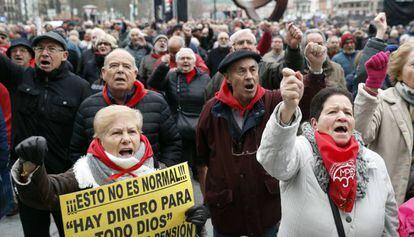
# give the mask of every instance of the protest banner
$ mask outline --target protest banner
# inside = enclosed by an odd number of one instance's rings
[[[133,236],[156,237],[189,237],[195,236],[195,225],[185,221],[185,211],[194,205],[194,198],[189,171],[187,163],[182,163],[175,166],[160,170],[148,175],[116,182],[112,184],[59,196],[60,200],[65,236],[126,237]]]

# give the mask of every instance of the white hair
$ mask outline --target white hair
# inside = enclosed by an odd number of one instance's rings
[[[176,61],[178,61],[178,59],[183,55],[181,54],[188,53],[189,53],[192,58],[193,58],[194,62],[196,61],[196,57],[195,54],[192,49],[188,48],[181,48],[176,54]]]
[[[132,33],[136,32],[139,34],[137,35],[144,36],[146,35],[138,28],[133,28],[129,31],[128,36],[128,37],[130,40]]]
[[[233,45],[239,37],[244,34],[249,34],[252,38],[255,45],[256,43],[256,38],[250,29],[244,29],[237,31],[230,36],[230,40]]]

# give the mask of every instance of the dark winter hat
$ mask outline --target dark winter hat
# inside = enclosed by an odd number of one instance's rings
[[[163,38],[167,40],[168,42],[168,37],[167,36],[163,34],[160,34],[156,36],[153,41],[153,45],[155,45],[155,44],[158,40]]]
[[[221,73],[225,73],[230,66],[234,63],[242,59],[247,58],[251,58],[258,62],[262,61],[261,60],[261,56],[258,54],[254,52],[243,50],[239,50],[241,51],[236,51],[229,54],[222,60],[218,68],[218,71]]]
[[[11,54],[11,50],[15,47],[20,46],[26,47],[29,52],[34,59],[35,54],[32,48],[31,49],[31,45],[30,41],[25,38],[17,38],[19,39],[12,40],[11,43],[10,47],[7,49],[6,54],[10,59]]]
[[[67,48],[67,47],[65,39],[59,34],[53,31],[50,31],[34,38],[33,42],[32,43],[32,47],[36,46],[40,41],[46,39],[50,39],[55,41],[61,45],[66,52]]]

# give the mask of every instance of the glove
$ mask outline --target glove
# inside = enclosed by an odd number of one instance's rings
[[[47,142],[45,138],[40,136],[33,136],[26,139],[19,143],[15,149],[16,152],[20,158],[26,161],[29,161],[37,165],[42,165],[44,160],[44,156],[45,156],[48,150],[47,146]]]
[[[204,205],[194,205],[194,206],[188,209],[185,213],[186,217],[186,221],[195,224],[197,228],[198,229],[202,228],[206,222],[209,217],[210,219],[210,213],[208,208]]]
[[[390,52],[382,52],[382,51],[372,56],[365,64],[366,71],[368,76],[366,81],[365,86],[371,88],[377,88],[375,89],[381,88],[386,76],[387,69],[387,65],[389,60],[389,56]]]

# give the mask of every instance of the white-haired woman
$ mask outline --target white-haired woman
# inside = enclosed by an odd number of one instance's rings
[[[16,148],[19,158],[12,168],[12,176],[19,192],[19,197],[25,204],[41,210],[59,210],[59,195],[78,191],[87,188],[92,188],[130,178],[144,175],[154,171],[153,152],[149,141],[142,133],[143,117],[139,111],[120,105],[112,105],[99,110],[94,119],[94,127],[95,135],[88,149],[88,153],[77,161],[71,169],[64,173],[55,175],[47,175],[43,162],[47,149],[46,140],[42,137],[30,137],[20,143]],[[208,216],[208,210],[203,206],[195,206],[187,212],[187,219],[199,227],[203,226]]]
[[[182,159],[189,162],[195,175],[195,166],[193,162],[196,155],[195,132],[195,128],[198,122],[199,116],[205,101],[204,98],[204,89],[210,80],[210,78],[208,74],[201,71],[195,67],[196,57],[193,51],[189,48],[181,48],[176,54],[177,70],[170,70],[165,77],[157,77],[151,76],[148,82],[149,86],[161,91],[165,92],[169,105],[177,123],[178,128],[182,137],[183,145]]]
[[[103,81],[101,77],[101,69],[103,66],[106,56],[112,51],[118,47],[116,39],[112,36],[108,34],[98,36],[94,44],[94,57],[90,57],[82,66],[81,76],[91,84],[92,94],[99,92],[103,89]]]

